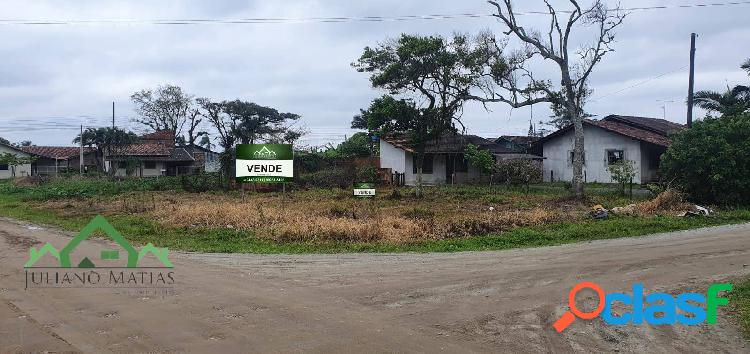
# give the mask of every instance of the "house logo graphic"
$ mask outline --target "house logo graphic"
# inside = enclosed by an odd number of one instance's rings
[[[276,152],[270,150],[267,146],[263,146],[260,150],[256,151],[252,154],[255,159],[266,160],[274,160],[278,157],[277,156]]]
[[[138,267],[138,262],[142,260],[148,253],[152,254],[162,263],[164,267],[173,268],[173,265],[168,258],[168,248],[157,248],[151,242],[142,248],[140,252],[136,250],[103,216],[99,215],[89,222],[78,235],[67,244],[63,249],[58,252],[51,244],[47,243],[39,250],[31,247],[29,258],[23,268],[32,268],[44,255],[48,254],[58,260],[61,268],[71,268],[71,252],[75,250],[80,243],[88,238],[97,230],[101,230],[109,237],[124,249],[127,254],[127,268],[134,268]],[[116,250],[106,250],[101,253],[101,260],[114,260],[119,259],[119,252]],[[76,266],[79,268],[95,268],[94,264],[87,256]]]
[[[91,220],[78,234],[59,251],[52,244],[47,243],[39,249],[32,247],[29,252],[29,257],[24,266],[26,273],[26,288],[33,287],[90,287],[95,285],[113,287],[160,287],[174,284],[174,267],[169,258],[168,248],[159,248],[149,243],[138,251],[102,216],[98,215]],[[100,231],[107,237],[116,243],[127,256],[120,262],[120,249],[102,249],[98,258],[85,252],[90,252],[90,247],[84,250],[78,249],[82,242],[91,236]],[[157,266],[143,265],[149,255],[154,256],[149,264],[160,264]],[[51,263],[58,266],[45,266]],[[45,267],[38,264],[44,263]]]

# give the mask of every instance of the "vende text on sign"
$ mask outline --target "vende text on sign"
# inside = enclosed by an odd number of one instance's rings
[[[236,180],[240,182],[280,183],[293,182],[294,168],[292,146],[287,144],[246,144],[237,146],[236,173]]]

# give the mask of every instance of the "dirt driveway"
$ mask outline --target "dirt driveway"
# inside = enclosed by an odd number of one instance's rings
[[[631,283],[642,282],[651,291],[681,292],[688,290],[704,292],[708,283],[750,275],[750,224],[677,233],[526,250],[448,254],[363,254],[290,256],[284,255],[171,254],[178,281],[171,294],[145,294],[140,292],[106,289],[24,289],[24,265],[30,245],[48,241],[60,248],[72,235],[0,218],[0,353],[39,351],[109,352],[316,353],[555,352],[750,352],[750,345],[729,321],[725,312],[719,312],[718,325],[689,327],[671,326],[607,327],[599,320],[577,321],[561,335],[550,326],[566,309],[566,296],[572,286],[582,280],[596,281],[608,291],[629,291]],[[85,241],[81,246],[96,252],[104,241]]]

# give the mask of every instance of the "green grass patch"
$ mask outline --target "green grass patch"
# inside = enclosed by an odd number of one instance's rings
[[[730,302],[736,312],[739,323],[746,338],[750,339],[750,279],[735,285],[731,292]]]
[[[0,183],[0,194],[18,196],[25,200],[32,200],[36,201],[72,198],[88,198],[98,196],[111,196],[129,192],[144,191],[178,191],[182,189],[179,178],[175,177],[113,179],[101,177],[74,177],[70,178],[54,178],[38,186],[22,185],[16,185],[8,182]]]
[[[313,242],[281,243],[255,237],[251,231],[224,229],[171,228],[165,227],[143,216],[123,215],[109,215],[108,219],[128,240],[142,245],[150,242],[157,246],[176,250],[204,252],[251,253],[332,253],[355,252],[445,252],[499,250],[556,245],[594,240],[638,236],[655,233],[685,230],[711,226],[750,222],[750,209],[736,209],[720,211],[716,216],[695,218],[661,217],[638,218],[634,217],[615,217],[602,221],[588,220],[578,223],[559,223],[536,227],[523,227],[499,234],[439,240],[432,240],[403,244],[381,243]],[[74,232],[85,226],[94,215],[83,215],[72,217],[61,217],[51,212],[33,207],[16,195],[0,195],[0,215],[42,224],[50,225]],[[414,212],[422,216],[425,212],[420,210]]]

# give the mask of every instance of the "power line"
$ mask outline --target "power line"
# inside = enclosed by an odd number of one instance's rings
[[[268,18],[211,19],[111,19],[77,20],[72,19],[60,20],[18,19],[0,19],[0,25],[69,25],[102,24],[134,24],[167,25],[243,24],[275,24],[298,23],[336,23],[359,22],[388,22],[434,20],[442,20],[474,18],[483,18],[494,17],[492,13],[463,13],[459,14],[441,14],[419,15],[387,16],[332,17]],[[725,6],[748,5],[750,1],[734,1],[726,2],[671,5],[623,8],[619,9],[626,12],[677,9],[701,8]],[[515,13],[515,15],[549,15],[548,11],[524,11]],[[563,10],[558,13],[568,13],[573,12]]]
[[[663,77],[680,71],[686,69],[688,65],[683,66],[683,67],[667,72],[651,77],[647,79],[613,92],[596,97],[590,100],[590,102],[596,102],[608,97],[612,96],[642,85],[655,80]]]

